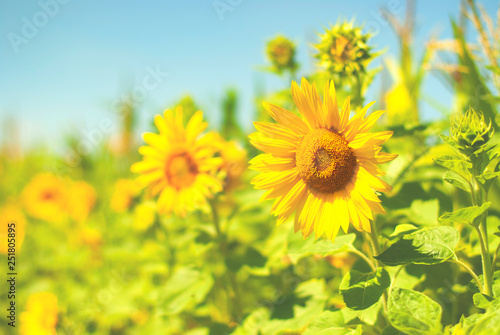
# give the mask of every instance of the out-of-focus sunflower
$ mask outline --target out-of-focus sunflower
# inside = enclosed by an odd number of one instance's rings
[[[66,195],[64,182],[54,175],[49,173],[41,173],[34,177],[24,189],[22,194],[23,202],[28,213],[32,216],[50,222],[60,222],[66,215]]]
[[[156,203],[149,201],[142,203],[135,207],[134,211],[134,215],[133,228],[138,231],[144,231],[148,229],[154,222],[156,218],[157,209]]]
[[[337,74],[342,76],[365,72],[365,66],[372,60],[374,56],[371,52],[371,48],[366,44],[370,36],[362,33],[361,27],[354,27],[352,22],[343,22],[345,23],[335,25],[326,30],[324,34],[320,36],[321,40],[319,44],[315,45],[318,51],[316,58],[320,59],[320,64],[326,67],[329,72],[333,74]]]
[[[277,37],[269,41],[266,49],[267,55],[273,65],[275,70],[280,73],[287,69],[292,71],[296,70],[297,66],[295,59],[295,46],[293,42],[283,36],[277,36]]]
[[[96,200],[97,196],[95,191],[93,187],[87,183],[83,181],[68,181],[67,190],[67,209],[70,217],[76,221],[83,221],[87,218],[91,211],[94,207]]]
[[[304,237],[309,236],[314,229],[316,238],[325,233],[329,239],[334,240],[340,227],[347,233],[350,221],[357,230],[371,231],[369,220],[374,218],[372,212],[385,213],[374,190],[381,192],[387,191],[392,188],[378,177],[384,173],[376,165],[393,160],[397,155],[381,152],[381,146],[393,133],[389,131],[367,133],[384,111],[377,111],[365,118],[369,104],[350,118],[350,99],[346,100],[341,111],[337,105],[335,88],[333,82],[325,84],[323,102],[315,87],[302,78],[301,88],[293,81],[292,86],[292,96],[303,119],[280,107],[265,102],[266,109],[278,124],[258,122],[253,123],[259,132],[250,135],[250,141],[257,148],[265,152],[251,160],[251,168],[263,172],[251,181],[257,189],[267,189],[261,200],[276,198],[272,207],[272,213],[278,217],[278,224],[282,223],[295,212],[295,231],[301,230]]]
[[[0,253],[7,254],[9,249],[8,244],[8,239],[9,229],[8,224],[13,223],[15,224],[15,247],[16,253],[19,252],[24,239],[26,226],[26,219],[18,205],[12,203],[8,203],[0,208],[0,219],[2,220],[0,223],[1,228],[0,233]]]
[[[102,244],[102,235],[100,231],[94,228],[88,227],[81,227],[77,232],[79,240],[80,243],[88,246],[94,250],[98,250]]]
[[[21,313],[20,318],[20,335],[55,335],[58,318],[57,313],[58,315],[57,297],[50,293],[46,292],[32,294],[28,299],[25,312]]]
[[[217,136],[216,146],[217,145],[222,162],[220,169],[223,173],[224,183],[224,191],[231,191],[238,187],[241,176],[246,169],[248,164],[247,161],[247,155],[246,150],[239,145],[236,141],[226,141],[221,136]]]
[[[110,201],[110,206],[112,210],[119,213],[124,212],[130,208],[135,198],[139,196],[140,192],[140,187],[135,180],[121,179],[116,182],[113,194]]]
[[[221,182],[213,173],[222,165],[222,158],[213,156],[218,151],[214,144],[215,134],[211,133],[201,136],[202,132],[206,129],[207,123],[203,121],[203,115],[201,111],[196,112],[188,121],[186,127],[183,126],[182,109],[178,108],[175,114],[169,110],[165,111],[163,117],[159,114],[155,118],[155,123],[160,133],[145,133],[143,139],[149,145],[139,148],[139,152],[144,156],[142,161],[132,164],[131,171],[142,174],[136,179],[141,186],[147,187],[151,195],[159,195],[158,202],[158,211],[163,214],[174,213],[178,215],[185,216],[187,212],[191,211],[206,204],[206,198],[223,189]]]

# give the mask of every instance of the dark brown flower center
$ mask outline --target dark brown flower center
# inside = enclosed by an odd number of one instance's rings
[[[299,175],[306,184],[311,188],[321,192],[332,193],[342,189],[350,182],[355,172],[357,162],[353,152],[344,138],[336,133],[326,129],[317,129],[312,132],[304,136],[299,145],[296,152],[296,163],[299,170]]]

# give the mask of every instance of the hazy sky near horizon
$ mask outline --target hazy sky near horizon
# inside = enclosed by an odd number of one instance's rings
[[[289,87],[290,83],[285,83],[275,76],[258,71],[258,67],[266,64],[264,50],[265,42],[278,34],[284,34],[297,43],[300,73],[308,74],[313,69],[311,58],[313,51],[311,47],[324,27],[341,19],[354,19],[377,31],[370,43],[377,49],[384,49],[385,53],[373,65],[381,64],[384,57],[398,57],[398,44],[394,33],[378,12],[379,8],[390,6],[404,16],[404,0],[351,1],[303,0],[215,0],[184,1],[78,0],[4,0],[0,5],[0,118],[13,117],[19,121],[24,145],[38,143],[42,139],[55,144],[67,133],[77,131],[84,133],[96,128],[103,119],[113,118],[113,106],[128,89],[135,88],[145,93],[140,111],[143,122],[172,104],[185,94],[191,94],[212,120],[217,120],[224,91],[229,87],[237,88],[240,94],[239,108],[241,122],[246,129],[250,129],[254,110],[255,85],[261,85],[267,90]],[[460,0],[448,1],[417,1],[417,20],[416,51],[422,52],[426,40],[433,34],[441,38],[451,38],[450,18],[458,18]],[[425,82],[424,94],[446,106],[451,102],[450,92],[438,79],[430,75]],[[487,11],[494,16],[498,7],[498,1],[481,0]],[[424,119],[432,119],[438,112],[429,105],[423,104]],[[380,88],[375,83],[368,93],[367,101],[377,100]],[[224,12],[215,8],[223,3],[227,6]]]

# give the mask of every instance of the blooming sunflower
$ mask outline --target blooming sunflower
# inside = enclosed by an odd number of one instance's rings
[[[251,180],[256,189],[267,189],[261,200],[276,198],[272,207],[272,213],[278,217],[278,225],[282,223],[295,212],[295,231],[300,230],[305,238],[314,230],[317,238],[324,233],[333,241],[340,227],[347,233],[350,221],[356,229],[369,232],[373,213],[385,213],[374,190],[381,192],[389,191],[391,187],[377,176],[384,174],[376,165],[393,160],[397,155],[381,152],[381,145],[393,135],[391,131],[367,133],[384,111],[377,111],[364,118],[370,104],[360,110],[350,119],[350,99],[346,100],[341,110],[337,107],[336,94],[333,82],[326,84],[322,102],[314,84],[312,87],[303,77],[300,89],[294,81],[292,85],[292,96],[302,118],[280,107],[267,103],[263,105],[277,124],[258,122],[253,123],[258,131],[250,135],[250,141],[257,148],[265,152],[250,161],[250,168],[263,172]]]
[[[40,335],[56,335],[56,327],[58,319],[57,314],[58,314],[57,297],[50,293],[46,292],[32,294],[28,299],[25,312],[21,313],[20,318],[20,334],[25,335],[39,334]]]
[[[157,114],[154,120],[159,133],[145,133],[143,139],[149,145],[139,148],[139,152],[144,156],[143,160],[132,165],[131,171],[142,174],[136,180],[143,187],[148,187],[150,194],[154,196],[159,194],[158,203],[158,211],[163,214],[169,214],[173,212],[184,217],[187,212],[206,204],[206,198],[223,189],[221,182],[213,173],[222,165],[222,158],[213,156],[218,149],[213,145],[215,134],[209,133],[202,136],[202,132],[206,129],[207,123],[203,121],[203,115],[201,111],[196,112],[188,121],[186,127],[183,126],[182,108],[178,108],[175,114],[169,110],[165,111],[163,117]]]

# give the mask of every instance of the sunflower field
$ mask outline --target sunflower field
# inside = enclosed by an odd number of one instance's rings
[[[62,155],[42,145],[23,151],[12,141],[4,141],[0,154],[0,245],[3,273],[1,334],[43,335],[66,334],[284,335],[397,334],[423,335],[500,334],[500,129],[500,24],[495,13],[487,13],[479,2],[462,1],[459,19],[450,21],[453,39],[430,38],[424,47],[413,42],[415,26],[413,0],[406,3],[406,16],[386,15],[399,44],[398,56],[374,67],[372,60],[384,58],[384,46],[372,44],[372,35],[357,20],[340,18],[324,28],[310,47],[315,71],[304,72],[296,56],[298,44],[286,36],[269,31],[270,38],[261,45],[268,63],[257,70],[282,80],[283,89],[258,92],[255,97],[253,125],[240,125],[237,89],[228,89],[222,103],[220,123],[212,122],[193,97],[185,96],[161,111],[152,111],[146,125],[137,124],[137,106],[131,97],[118,107],[114,116],[120,124],[119,135],[107,137],[82,155]],[[437,76],[453,95],[452,105],[430,121],[422,118],[423,80],[429,76]],[[66,152],[81,152],[81,139],[75,135],[65,137]],[[383,75],[386,85],[378,84],[379,100],[367,101],[367,92]],[[13,138],[12,127],[6,127],[6,138]],[[435,97],[434,106],[447,105]]]

